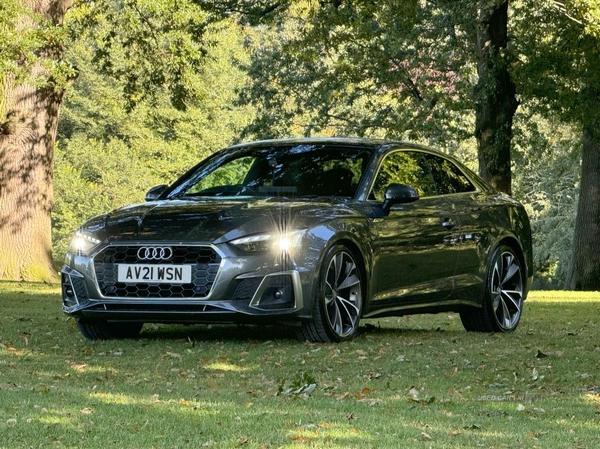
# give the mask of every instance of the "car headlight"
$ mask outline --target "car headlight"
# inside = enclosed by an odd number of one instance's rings
[[[236,239],[230,241],[231,244],[245,252],[277,251],[284,252],[288,252],[300,246],[304,231],[292,231],[294,232],[257,234]]]
[[[89,250],[100,243],[102,241],[95,237],[91,234],[87,232],[78,230],[75,234],[71,242],[69,252],[75,254],[87,254]]]

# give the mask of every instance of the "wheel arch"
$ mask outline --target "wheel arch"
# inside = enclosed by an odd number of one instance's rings
[[[307,340],[313,342],[338,342],[350,337],[355,334],[364,311],[366,297],[368,290],[366,285],[367,281],[367,269],[365,265],[365,256],[360,248],[360,244],[349,238],[333,238],[324,246],[315,269],[315,280],[312,284],[312,314],[310,318],[305,318],[297,332],[298,337],[302,340]],[[350,310],[346,307],[346,318],[340,318],[340,326],[344,327],[343,320],[347,325],[349,320],[352,326],[349,334],[342,329],[340,334],[336,328],[336,324],[332,323],[328,308],[325,304],[325,292],[319,291],[329,269],[329,264],[337,254],[343,253],[352,259],[360,273],[361,305],[357,313],[350,317]],[[336,317],[340,314],[336,305]]]
[[[348,248],[354,256],[358,258],[357,263],[358,263],[364,280],[363,285],[363,313],[369,302],[368,299],[370,296],[371,274],[371,270],[369,269],[370,257],[368,253],[365,256],[365,248],[361,248],[361,246],[356,240],[352,238],[352,234],[342,234],[330,239],[321,251],[318,262],[315,267],[315,273],[317,282],[313,282],[311,297],[314,298],[318,287],[318,276],[320,276],[323,264],[327,254],[331,248],[337,245],[342,245]]]
[[[366,295],[368,292],[368,285],[370,285],[370,275],[367,269],[367,261],[365,257],[361,248],[352,240],[348,238],[342,238],[335,241],[331,246],[339,244],[345,246],[358,258],[357,262],[360,264],[359,267],[361,270],[361,274],[365,282],[364,287],[365,291],[363,293]]]

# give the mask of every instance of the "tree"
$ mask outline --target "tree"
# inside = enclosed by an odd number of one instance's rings
[[[21,40],[24,46],[12,49],[18,57],[3,61],[0,79],[0,279],[47,279],[52,277],[51,257],[50,214],[53,196],[51,187],[53,151],[60,106],[69,72],[60,66],[62,54],[61,28],[65,14],[71,5],[71,0],[23,0],[19,2],[7,2],[14,14],[2,17],[4,33],[27,36]]]
[[[124,93],[130,109],[142,100],[156,98],[161,92],[168,92],[170,102],[177,108],[183,110],[191,100],[190,76],[201,68],[205,53],[203,35],[211,17],[191,1],[163,0],[140,0],[80,2],[72,11],[73,20],[66,26],[62,25],[72,0],[9,0],[0,9],[2,34],[26,37],[0,47],[2,59],[0,77],[0,222],[0,279],[53,279],[51,243],[52,172],[56,132],[60,109],[65,91],[77,71],[64,61],[64,45],[68,31],[73,37],[89,29],[104,31],[103,35],[97,36],[96,61],[104,73],[124,81]],[[93,27],[100,20],[109,20],[114,27],[109,30]],[[122,65],[116,65],[115,53],[126,56]]]
[[[254,86],[245,92],[242,101],[253,101],[259,110],[259,117],[247,133],[264,136],[277,136],[293,134],[342,134],[423,140],[445,146],[473,135],[467,112],[473,108],[468,93],[472,88],[470,81],[474,74],[473,51],[475,17],[460,9],[470,2],[441,2],[441,7],[416,1],[356,2],[334,2],[291,2],[282,21],[276,21],[270,35],[264,32],[258,37],[260,44],[249,69],[255,80]]]
[[[466,1],[419,2],[413,1],[347,2],[293,3],[285,21],[278,27],[277,38],[262,47],[250,69],[257,79],[254,89],[246,92],[245,100],[255,101],[262,113],[250,132],[284,134],[295,128],[304,134],[320,132],[423,140],[443,148],[454,147],[476,135],[478,144],[480,174],[498,189],[511,193],[511,145],[513,117],[517,108],[516,90],[508,69],[512,61],[508,50],[508,0],[482,0],[477,3]],[[472,85],[476,68],[477,84]]]
[[[502,192],[511,193],[511,148],[513,117],[517,109],[516,88],[509,72],[510,59],[507,52],[508,38],[508,0],[479,0],[479,9],[476,50],[478,81],[475,87],[475,104],[476,116],[475,133],[478,143],[479,175]]]
[[[598,107],[600,102],[600,4],[595,0],[574,0],[562,2],[548,0],[543,2],[523,1],[516,11],[520,24],[535,23],[539,26],[520,30],[521,42],[521,53],[528,56],[522,59],[515,70],[524,95],[538,99],[540,110],[558,115],[563,121],[571,123],[579,128],[581,135],[581,173],[578,203],[573,242],[572,259],[567,287],[578,290],[600,290],[600,111]]]

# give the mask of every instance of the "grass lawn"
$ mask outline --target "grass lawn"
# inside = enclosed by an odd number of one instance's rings
[[[0,282],[0,448],[42,447],[143,448],[199,447],[298,448],[495,447],[600,448],[600,293],[532,292],[526,303],[523,318],[517,332],[507,335],[465,333],[456,314],[427,315],[364,321],[359,335],[351,342],[330,345],[299,343],[287,329],[263,327],[146,325],[137,340],[88,342],[80,335],[73,320],[61,314],[58,285]]]

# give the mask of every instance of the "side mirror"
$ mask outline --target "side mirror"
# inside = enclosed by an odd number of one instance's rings
[[[146,193],[145,198],[146,201],[154,201],[158,199],[167,189],[169,185],[159,185],[152,188]]]
[[[392,206],[396,204],[404,204],[416,201],[420,198],[416,190],[410,186],[402,184],[391,184],[386,188],[385,197],[382,205],[385,215],[389,214]]]

